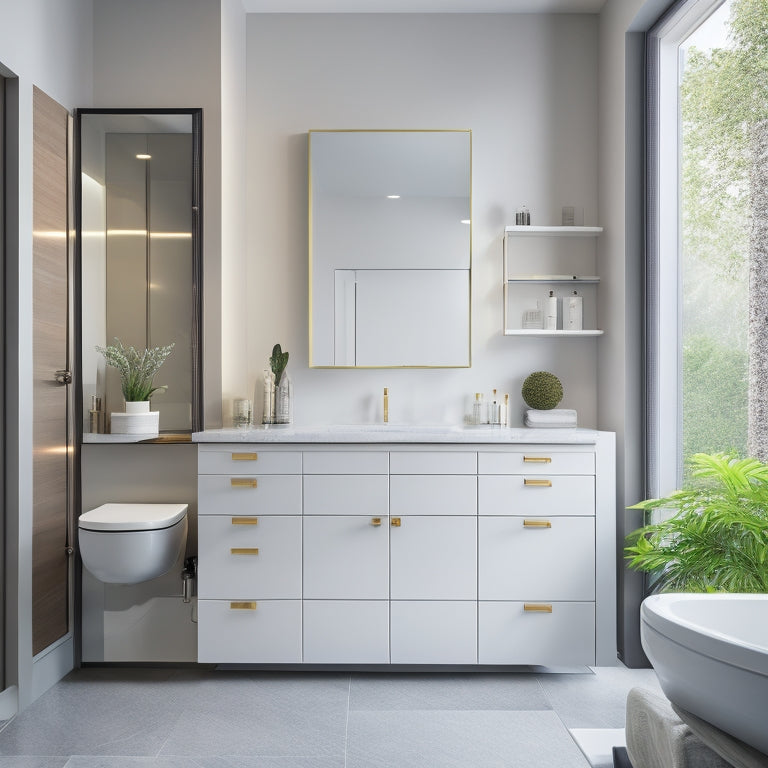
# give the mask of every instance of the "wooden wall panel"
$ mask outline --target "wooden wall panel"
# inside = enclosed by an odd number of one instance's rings
[[[37,654],[69,632],[69,558],[66,550],[68,543],[68,475],[69,439],[67,427],[68,387],[56,382],[55,371],[68,368],[68,176],[67,171],[68,111],[35,87],[33,101],[33,365],[34,369],[33,490],[33,577],[33,653]]]

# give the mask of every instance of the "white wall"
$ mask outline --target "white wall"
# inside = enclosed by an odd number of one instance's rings
[[[222,13],[220,0],[97,0],[94,9],[94,62],[93,95],[94,105],[100,107],[203,107],[203,254],[204,276],[204,388],[206,423],[212,426],[220,422],[221,396],[221,286],[222,240],[222,94],[221,32]]]
[[[501,236],[504,226],[513,222],[515,208],[524,203],[531,209],[533,223],[558,224],[564,203],[584,207],[586,223],[597,224],[597,16],[527,15],[301,15],[248,15],[248,310],[248,388],[236,392],[225,380],[224,389],[234,396],[249,396],[276,341],[291,354],[288,370],[295,383],[295,421],[306,424],[363,422],[381,418],[382,387],[389,387],[391,421],[460,423],[474,391],[511,393],[512,414],[521,414],[520,385],[528,372],[548,369],[562,378],[566,393],[562,406],[578,408],[582,426],[597,425],[596,340],[525,339],[502,336]],[[314,128],[469,128],[473,130],[473,356],[471,369],[332,371],[307,368],[307,131]],[[261,419],[260,400],[256,398],[255,419]]]
[[[11,102],[18,102],[18,110],[11,129],[17,131],[18,156],[8,158],[9,172],[18,165],[18,178],[9,179],[13,185],[7,201],[15,209],[9,215],[8,225],[12,238],[18,237],[18,251],[10,250],[6,255],[6,279],[12,318],[7,325],[9,359],[7,389],[6,439],[8,467],[6,505],[7,564],[6,603],[6,683],[19,686],[19,703],[22,708],[59,676],[71,669],[71,647],[69,651],[69,667],[64,656],[51,665],[42,660],[36,671],[31,652],[32,423],[34,404],[32,397],[32,190],[32,90],[35,85],[68,109],[92,104],[92,0],[0,0],[0,73],[19,78],[12,85]],[[15,112],[15,103],[9,103],[8,108]]]

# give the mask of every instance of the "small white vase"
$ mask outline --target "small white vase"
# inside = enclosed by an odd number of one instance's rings
[[[149,411],[150,405],[149,401],[125,401],[125,413],[111,413],[111,433],[116,434],[128,434],[157,435],[159,431],[159,411]]]

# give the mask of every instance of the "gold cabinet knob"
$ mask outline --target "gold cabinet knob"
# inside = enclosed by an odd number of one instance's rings
[[[258,525],[258,517],[231,517],[231,525]]]
[[[377,527],[381,526],[382,522],[381,518],[379,517],[375,517],[371,519],[371,523],[370,524],[375,527]]]
[[[553,526],[549,520],[539,520],[523,519],[523,526],[527,528],[550,528]]]
[[[254,489],[258,487],[257,479],[253,478],[231,478],[231,487],[236,488],[252,488]]]
[[[230,549],[230,553],[233,555],[259,555],[259,548],[254,547],[250,548],[241,547],[239,548],[235,547]]]
[[[259,458],[257,453],[241,453],[232,453],[230,458],[234,461],[255,461]]]
[[[401,527],[401,518],[399,517],[394,517],[392,518],[391,519],[391,526],[394,527]]]
[[[551,457],[527,456],[523,456],[523,463],[551,463],[552,460]]]
[[[552,481],[547,479],[536,479],[524,478],[524,486],[539,487],[552,487]]]
[[[230,610],[256,610],[257,606],[257,601],[234,601],[230,603]]]

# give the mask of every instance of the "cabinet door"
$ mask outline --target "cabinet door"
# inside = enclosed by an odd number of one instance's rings
[[[480,517],[479,522],[479,600],[595,600],[595,557],[594,518],[558,517],[549,518],[497,517]]]
[[[305,599],[387,599],[389,595],[389,537],[386,518],[365,516],[333,516],[318,515],[303,518],[303,594]]]
[[[302,602],[297,600],[230,601],[223,600],[198,600],[198,663],[300,663],[302,658]]]
[[[391,662],[405,664],[475,664],[477,660],[477,603],[473,601],[392,601],[390,612]]]
[[[480,664],[515,664],[553,666],[595,665],[595,603],[571,603],[527,604],[520,602],[481,602],[478,608],[478,644],[478,660]]]
[[[305,600],[303,604],[304,648],[304,663],[367,664],[389,664],[389,604],[387,600]]]
[[[300,515],[302,511],[302,488],[300,475],[260,475],[256,476],[242,475],[233,476],[215,475],[199,475],[198,480],[198,504],[199,514],[216,515]]]
[[[486,475],[478,478],[478,510],[480,515],[578,515],[583,516],[595,514],[595,476],[570,476]]]
[[[248,475],[300,474],[302,470],[302,454],[297,451],[280,451],[273,449],[264,449],[262,445],[222,446],[210,446],[201,444],[198,451],[198,473],[203,474]]]
[[[384,475],[305,475],[303,479],[304,497],[304,515],[324,514],[329,515],[352,515],[387,516],[389,509],[389,496],[388,477]]]
[[[198,588],[200,598],[239,599],[301,599],[302,537],[301,518],[297,516],[239,517],[199,515],[198,522],[199,559]]]
[[[475,515],[477,511],[477,477],[473,475],[393,475],[390,479],[390,512],[392,516],[407,515]]]
[[[411,516],[400,518],[392,516],[391,521],[390,545],[391,551],[391,599],[398,600],[472,600],[477,599],[477,517]]]

